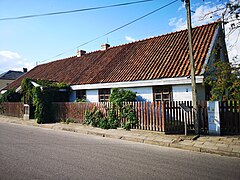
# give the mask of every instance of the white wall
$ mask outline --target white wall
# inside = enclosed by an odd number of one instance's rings
[[[172,85],[173,101],[191,101],[192,99],[192,90],[191,85],[174,85],[173,87]],[[140,101],[153,101],[153,92],[152,87],[138,87],[134,88],[125,88],[123,89],[130,90],[137,93],[137,100]],[[96,89],[92,90],[86,90],[86,98],[87,102],[98,102],[98,90]],[[205,90],[204,86],[198,84],[197,86],[198,96],[198,100],[204,100],[205,98]],[[76,98],[76,91],[73,91],[73,92],[70,97],[70,101],[73,102]]]
[[[98,90],[94,90],[96,89],[92,90],[86,90],[86,98],[87,102],[98,102]]]
[[[192,90],[191,85],[177,85],[172,87],[173,93],[173,101],[191,101],[192,99]],[[203,86],[199,84],[197,86],[198,100],[205,100],[205,90],[204,86]]]
[[[137,96],[137,101],[153,101],[153,94],[152,87],[137,87],[135,88],[124,88],[124,89],[132,91],[138,93],[136,94]]]
[[[174,85],[176,86],[172,86],[173,97],[173,101],[188,101],[192,100],[192,90],[191,85]]]
[[[123,89],[130,90],[137,93],[136,96],[137,94],[137,100],[140,101],[153,101],[152,88],[153,87],[140,87],[136,88],[125,88]],[[95,90],[86,90],[86,98],[87,102],[98,102],[98,90],[94,89]],[[70,101],[73,102],[76,98],[76,91],[73,91],[73,92],[70,97]]]

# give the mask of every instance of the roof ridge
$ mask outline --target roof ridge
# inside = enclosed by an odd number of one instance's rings
[[[148,38],[141,39],[134,41],[126,43],[125,43],[118,45],[112,46],[107,49],[110,49],[115,48],[131,44],[141,42],[152,39],[160,37],[165,37],[163,36],[171,35],[177,33],[184,32],[182,31],[187,31],[187,29],[183,29],[181,30],[170,32],[160,35],[147,37]],[[219,23],[220,22],[217,21],[213,22],[206,24],[201,25],[193,27],[193,29],[199,28],[201,27],[208,26],[210,25]],[[94,53],[100,51],[108,51],[106,50],[94,50],[96,51],[92,51],[85,54],[87,54]]]

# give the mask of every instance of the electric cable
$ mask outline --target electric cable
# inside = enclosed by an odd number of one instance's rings
[[[15,20],[31,18],[46,16],[58,15],[62,14],[66,14],[79,12],[95,10],[107,8],[117,7],[122,6],[130,5],[134,4],[147,2],[151,1],[155,1],[153,0],[142,0],[138,1],[124,3],[111,5],[95,7],[80,9],[65,11],[53,12],[49,13],[37,14],[21,16],[16,17],[12,17],[0,18],[0,21]]]
[[[154,13],[171,5],[177,2],[179,0],[174,0],[169,3],[154,10],[136,19],[125,24],[110,31],[104,34],[93,39],[83,43],[75,47],[65,51],[52,57],[39,62],[40,63],[45,62],[49,60],[60,56],[68,52],[73,50],[90,43],[96,40],[113,33],[114,32],[118,31],[119,30],[136,22]]]

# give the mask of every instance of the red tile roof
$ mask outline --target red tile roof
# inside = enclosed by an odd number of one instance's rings
[[[9,85],[7,89],[19,86],[22,79],[28,77],[34,79],[41,79],[62,82],[72,85],[118,82],[142,80],[149,80],[174,77],[190,76],[188,43],[188,33],[186,29],[181,31],[175,32],[156,37],[151,38],[113,47],[103,51],[99,50],[94,52],[88,53],[80,57],[75,56],[36,66],[36,67]],[[201,26],[200,26],[193,29],[193,45],[196,70],[196,75],[200,75],[208,53],[209,49],[219,23],[213,23]]]

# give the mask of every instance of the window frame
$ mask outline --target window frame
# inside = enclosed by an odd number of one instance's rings
[[[167,102],[172,101],[172,86],[153,86],[153,100],[156,101],[163,101]],[[167,97],[169,98],[164,98],[164,96],[166,97],[167,94],[169,96]],[[157,98],[158,95],[161,98]]]
[[[110,97],[111,91],[111,89],[110,88],[107,88],[103,89],[99,89],[98,92],[98,98],[99,102],[108,102]]]

